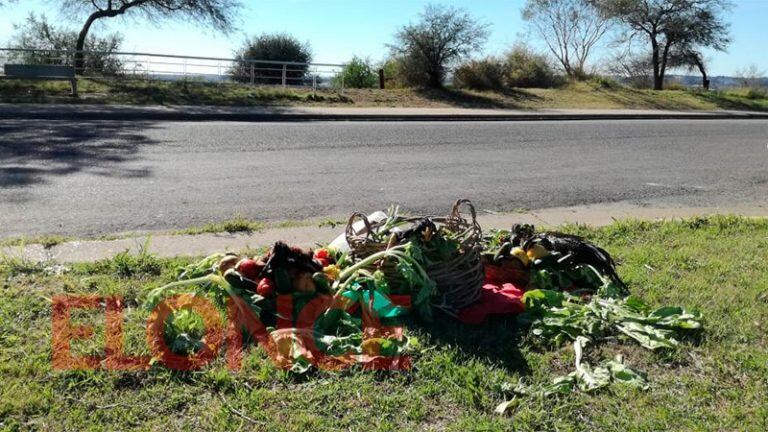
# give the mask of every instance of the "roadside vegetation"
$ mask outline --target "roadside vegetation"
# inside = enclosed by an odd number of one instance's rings
[[[67,82],[13,81],[0,80],[0,103],[84,103],[107,104],[236,106],[284,105],[509,108],[513,109],[582,108],[606,109],[619,108],[692,110],[768,110],[768,83],[755,65],[738,71],[739,83],[709,91],[711,82],[706,58],[702,54],[706,49],[725,50],[731,42],[727,20],[729,3],[718,0],[526,0],[521,12],[527,32],[542,41],[543,51],[518,42],[499,55],[481,57],[491,31],[488,24],[461,8],[429,4],[414,20],[394,31],[385,57],[378,62],[353,55],[335,76],[315,77],[306,63],[314,60],[310,41],[302,41],[287,33],[264,33],[245,39],[234,53],[235,62],[226,72],[230,82],[215,83],[194,79],[159,81],[129,79],[121,74],[123,63],[114,52],[120,51],[123,38],[119,33],[100,35],[90,31],[92,22],[123,14],[154,19],[188,18],[222,32],[230,31],[242,2],[231,0],[159,1],[131,2],[131,7],[118,10],[112,2],[72,0],[65,2],[68,9],[91,14],[80,31],[48,22],[44,15],[31,15],[14,29],[9,46],[27,49],[65,50],[73,46],[101,51],[83,58],[64,53],[17,52],[8,54],[10,61],[27,64],[76,64],[80,76],[80,99],[69,98]],[[702,85],[688,88],[672,79],[671,72],[700,73]],[[604,55],[598,65],[593,57],[600,46]],[[383,73],[385,89],[379,89],[379,70]],[[284,72],[282,64],[269,62],[292,62]],[[281,87],[284,73],[288,87]],[[313,83],[320,85],[318,90],[310,90]]]
[[[607,79],[568,83],[556,88],[511,88],[503,90],[480,90],[450,87],[440,89],[418,88],[368,89],[346,89],[343,94],[333,90],[319,90],[313,93],[310,89],[206,83],[195,81],[162,82],[133,80],[83,79],[80,85],[81,98],[75,99],[68,96],[69,88],[67,82],[11,81],[0,81],[0,102],[31,103],[159,105],[244,106],[284,105],[289,106],[430,107],[502,108],[531,110],[552,108],[617,109],[621,108],[652,109],[705,110],[725,109],[768,111],[768,94],[755,89],[741,88],[710,92],[682,88],[660,91],[632,88]]]
[[[128,354],[147,354],[144,327],[148,313],[140,306],[148,290],[175,279],[174,268],[195,259],[161,259],[145,253],[137,255],[121,254],[112,259],[62,268],[6,259],[0,261],[0,343],[0,430],[130,430],[230,430],[247,427],[273,431],[296,430],[676,430],[765,430],[768,423],[768,332],[768,220],[720,216],[673,222],[619,222],[597,229],[568,225],[564,230],[585,235],[607,248],[620,262],[619,271],[633,293],[651,305],[678,304],[702,311],[705,321],[702,337],[684,342],[679,350],[661,354],[609,341],[594,355],[621,351],[627,362],[648,373],[649,390],[629,390],[618,386],[593,394],[574,393],[550,398],[528,397],[515,400],[504,415],[493,414],[493,407],[508,398],[505,383],[547,383],[571,366],[575,354],[570,344],[556,349],[528,344],[512,320],[496,320],[475,328],[441,320],[430,326],[412,324],[408,329],[421,343],[409,372],[373,372],[354,369],[342,372],[313,372],[301,377],[276,369],[259,347],[248,350],[240,372],[229,372],[222,357],[198,372],[174,372],[156,366],[147,372],[55,371],[51,369],[50,297],[57,294],[107,294],[125,297],[125,346]],[[72,343],[73,355],[103,354],[104,310],[73,312],[73,324],[95,325],[94,339]]]

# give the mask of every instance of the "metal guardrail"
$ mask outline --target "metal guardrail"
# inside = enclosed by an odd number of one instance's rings
[[[256,59],[246,59],[190,56],[135,52],[82,51],[84,61],[82,69],[78,71],[78,75],[101,77],[115,77],[170,81],[183,80],[198,80],[206,82],[237,82],[245,84],[291,87],[332,88],[343,92],[344,86],[342,74],[343,64],[286,62]],[[33,65],[67,65],[74,66],[77,51],[36,49],[0,48],[0,65],[15,63]]]

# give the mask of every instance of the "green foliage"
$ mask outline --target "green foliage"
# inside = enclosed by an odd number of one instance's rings
[[[467,88],[479,90],[503,90],[506,86],[506,77],[507,67],[503,60],[493,57],[489,57],[479,60],[472,60],[457,67],[454,73],[453,82],[454,86],[461,88]]]
[[[9,46],[13,48],[50,50],[61,51],[74,51],[79,32],[73,30],[57,27],[49,23],[44,15],[37,16],[31,12],[23,24],[14,24],[14,31]],[[90,54],[86,56],[83,73],[88,74],[111,75],[117,74],[122,69],[123,65],[120,59],[110,53],[120,51],[123,40],[123,36],[117,32],[102,37],[91,34],[85,40],[84,50],[100,52],[99,54]],[[72,55],[46,52],[13,52],[8,54],[11,61],[27,64],[48,64],[73,65]]]
[[[420,20],[416,23],[405,26],[396,33],[394,43],[389,46],[393,55],[400,63],[399,71],[402,75],[402,80],[413,86],[441,88],[449,67],[481,49],[488,36],[487,26],[473,18],[465,10],[434,5],[428,5],[420,15]]]
[[[746,98],[752,100],[763,100],[768,99],[768,88],[762,87],[757,88],[750,88],[745,95]]]
[[[236,61],[234,66],[230,69],[229,74],[234,81],[277,85],[282,83],[283,65],[279,63],[254,63],[250,61],[270,61],[304,63],[310,63],[312,59],[311,47],[308,42],[302,43],[293,36],[286,33],[269,34],[265,33],[259,36],[246,40],[243,45],[235,54]],[[308,69],[306,64],[286,66],[286,74],[287,84],[297,85],[303,83]]]
[[[221,222],[211,222],[199,227],[193,227],[182,230],[176,231],[173,234],[185,234],[194,235],[208,233],[220,233],[224,232],[231,233],[249,233],[263,231],[265,228],[265,224],[261,222],[249,220],[239,213],[231,219],[225,220]]]
[[[148,238],[145,243],[141,248],[138,254],[134,254],[127,250],[119,253],[110,259],[105,259],[98,261],[94,264],[94,272],[107,272],[122,278],[141,276],[157,276],[161,274],[163,269],[162,263],[158,257],[150,253],[148,249],[150,241]]]
[[[545,56],[535,53],[525,46],[516,46],[503,58],[490,57],[480,60],[473,60],[459,66],[454,72],[454,85],[461,88],[467,88],[479,90],[502,90],[514,88],[548,88],[556,86],[561,83]]]
[[[536,53],[524,46],[516,46],[507,55],[505,60],[507,68],[506,76],[507,80],[507,85],[511,87],[528,88],[532,87],[541,88],[549,88],[559,85],[560,81],[545,56]]]
[[[347,63],[339,74],[333,78],[332,83],[335,87],[339,87],[343,84],[344,88],[375,88],[378,84],[378,74],[374,69],[368,59],[364,59],[354,56],[351,61]]]

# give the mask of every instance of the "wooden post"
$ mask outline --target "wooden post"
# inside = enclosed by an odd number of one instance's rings
[[[381,68],[378,70],[379,80],[379,89],[384,89],[385,87],[385,83],[384,70],[385,69]]]

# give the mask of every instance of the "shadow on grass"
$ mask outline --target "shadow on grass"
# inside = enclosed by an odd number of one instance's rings
[[[506,317],[502,316],[490,317],[483,325],[468,325],[438,314],[433,323],[409,323],[408,327],[428,335],[429,343],[433,345],[456,347],[464,355],[486,360],[500,365],[509,371],[524,375],[530,374],[530,369],[526,359],[519,349],[522,344],[522,338],[526,331],[517,325],[515,316]]]
[[[768,111],[768,100],[764,99],[751,99],[744,97],[730,95],[726,93],[718,91],[707,92],[699,91],[691,92],[691,94],[700,99],[714,104],[720,108],[724,109],[735,110]]]
[[[526,91],[517,89],[489,92],[485,93],[481,92],[473,92],[448,88],[440,89],[420,88],[413,91],[423,98],[439,102],[458,107],[467,108],[485,108],[508,109],[526,109],[521,103],[541,100],[541,97]]]
[[[620,105],[625,108],[642,109],[677,110],[701,109],[700,108],[680,101],[676,101],[666,97],[661,92],[653,93],[643,90],[626,87],[615,90],[599,90],[606,99]]]

